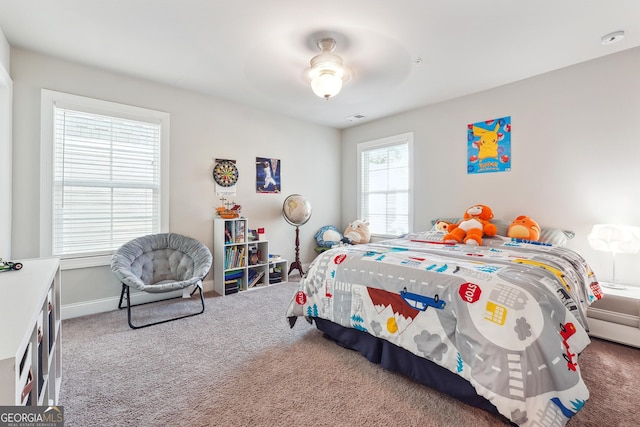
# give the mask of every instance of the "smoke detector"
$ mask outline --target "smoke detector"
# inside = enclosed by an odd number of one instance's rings
[[[608,45],[619,42],[623,39],[625,35],[624,31],[615,31],[617,32],[613,32],[606,35],[601,38],[601,44],[604,45]]]

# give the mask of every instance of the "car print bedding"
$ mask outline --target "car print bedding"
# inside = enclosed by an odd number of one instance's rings
[[[518,241],[502,238],[484,239],[483,246],[442,243],[442,233],[426,232],[370,244],[337,247],[318,255],[301,281],[286,313],[292,327],[298,317],[314,318],[319,329],[357,330],[359,335],[373,337],[438,366],[464,379],[481,399],[481,408],[487,401],[499,413],[517,425],[563,426],[587,401],[589,393],[581,377],[578,356],[589,343],[586,308],[602,295],[596,277],[582,257],[570,249],[553,245]]]

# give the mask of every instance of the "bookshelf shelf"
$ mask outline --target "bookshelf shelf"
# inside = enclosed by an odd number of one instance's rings
[[[247,237],[249,233],[248,222],[247,218],[224,219],[217,217],[214,221],[214,252],[213,256],[214,288],[217,293],[223,296],[288,281],[287,260],[281,259],[270,262],[268,241],[264,240],[254,241],[249,241]]]

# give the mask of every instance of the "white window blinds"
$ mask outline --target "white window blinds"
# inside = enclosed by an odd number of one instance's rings
[[[412,134],[406,134],[396,137],[360,144],[358,148],[360,161],[360,201],[359,218],[369,219],[371,234],[381,236],[396,236],[410,232],[412,222],[411,211],[412,202],[411,197],[411,148]]]
[[[52,254],[58,256],[90,256],[108,253],[135,237],[160,231],[161,165],[161,124],[132,120],[55,107],[54,112],[53,193],[52,205],[53,229]]]

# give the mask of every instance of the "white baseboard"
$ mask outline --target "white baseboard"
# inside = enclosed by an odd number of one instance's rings
[[[119,296],[77,303],[61,305],[61,316],[62,320],[110,311],[118,309]],[[171,293],[154,294],[142,292],[137,292],[131,293],[131,302],[135,304],[156,301],[173,297],[177,297],[182,295],[182,291],[169,292]],[[208,280],[203,282],[203,292],[214,291],[213,280]]]

